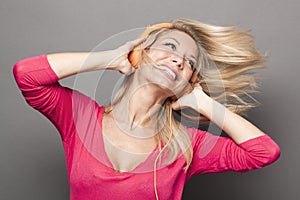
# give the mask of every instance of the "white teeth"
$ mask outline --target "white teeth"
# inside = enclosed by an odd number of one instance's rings
[[[171,75],[174,81],[176,79],[176,75],[172,70],[167,67],[161,65],[160,68],[161,69],[166,72],[170,75]]]

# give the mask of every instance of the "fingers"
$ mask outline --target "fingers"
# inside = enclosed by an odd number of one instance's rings
[[[181,98],[171,103],[171,106],[173,110],[179,110],[184,109],[190,107],[187,105],[186,104],[185,100],[184,100]]]
[[[175,110],[179,110],[180,108],[180,106],[178,102],[176,101],[177,102],[173,102],[171,105],[172,109]]]
[[[129,50],[132,50],[133,49],[142,43],[147,39],[145,38],[138,38],[138,39],[127,42],[126,45],[128,46]]]

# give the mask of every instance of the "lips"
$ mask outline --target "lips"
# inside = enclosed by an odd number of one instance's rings
[[[177,74],[169,67],[165,65],[161,65],[157,66],[157,67],[168,75],[172,80],[176,80],[177,76]]]

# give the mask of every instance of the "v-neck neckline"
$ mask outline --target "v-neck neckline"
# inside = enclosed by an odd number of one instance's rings
[[[133,170],[127,171],[120,171],[117,169],[115,169],[106,151],[105,147],[104,140],[103,121],[105,113],[105,108],[103,105],[100,114],[100,122],[99,120],[100,126],[100,131],[99,144],[101,148],[99,149],[102,149],[104,158],[109,168],[116,173],[121,174],[133,174],[145,172],[153,172],[154,168],[154,163],[159,151],[158,150],[158,146],[155,147],[149,154],[145,160],[141,162],[132,169]],[[150,166],[145,166],[147,163],[152,165]],[[148,167],[148,171],[147,169]]]

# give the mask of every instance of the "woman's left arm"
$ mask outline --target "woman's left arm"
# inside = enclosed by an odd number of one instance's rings
[[[242,171],[242,172],[263,167],[272,163],[280,157],[280,148],[269,136],[265,134],[258,128],[242,117],[234,113],[222,105],[211,98],[203,92],[200,85],[195,85],[195,86],[192,92],[179,98],[176,102],[172,103],[172,107],[176,110],[188,107],[192,108],[200,113],[222,128],[232,139],[219,136],[215,136],[206,132],[197,129],[195,136],[197,138],[194,147],[194,153],[193,160],[191,164],[189,172],[190,176],[196,174],[216,172],[222,172],[230,170],[235,171]],[[187,129],[194,133],[193,129]]]

